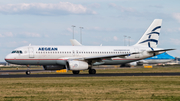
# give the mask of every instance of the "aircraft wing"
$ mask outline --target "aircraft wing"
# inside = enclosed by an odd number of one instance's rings
[[[165,51],[163,52],[167,51],[176,50],[174,49],[162,49],[164,50],[160,50],[148,51],[150,53],[161,52]]]
[[[139,54],[139,52],[133,52],[135,53],[123,54],[118,54],[110,55],[96,56],[90,57],[76,58],[72,58],[69,60],[86,60],[84,61],[88,60],[86,61],[91,60],[98,60],[107,59],[115,57],[119,57],[124,58],[125,56],[129,56],[133,54]]]

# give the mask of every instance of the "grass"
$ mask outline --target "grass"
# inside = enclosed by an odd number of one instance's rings
[[[161,76],[153,77],[137,77],[131,76],[133,77],[69,77],[55,78],[57,77],[49,78],[12,78],[6,79],[4,78],[0,78],[0,100],[16,101],[23,100],[45,100],[70,101],[68,100],[77,101],[85,101],[83,100],[92,101],[98,101],[103,100],[114,101],[125,100],[132,101],[130,100],[143,101],[160,101],[158,100],[165,101],[179,101],[180,97],[180,78],[179,76],[175,76],[171,77],[169,76],[159,77]]]

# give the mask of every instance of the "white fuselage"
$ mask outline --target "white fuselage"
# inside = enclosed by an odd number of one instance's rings
[[[14,64],[25,65],[65,65],[67,60],[78,58],[90,57],[103,56],[119,54],[130,54],[134,52],[140,52],[137,54],[133,54],[129,56],[121,57],[116,57],[108,59],[104,59],[100,62],[96,62],[92,65],[113,65],[127,63],[139,60],[150,57],[154,56],[152,55],[154,54],[146,52],[152,50],[148,47],[144,47],[126,46],[23,46],[25,47],[21,47],[14,50],[15,52],[10,54],[6,56],[5,60],[10,63]],[[156,55],[159,54],[161,53],[157,53]]]

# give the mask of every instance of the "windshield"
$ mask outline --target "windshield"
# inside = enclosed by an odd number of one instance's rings
[[[18,53],[22,54],[22,51],[20,50],[15,50],[10,53]]]

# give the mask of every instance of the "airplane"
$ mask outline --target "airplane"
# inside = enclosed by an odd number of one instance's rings
[[[157,48],[160,32],[162,21],[162,19],[155,19],[140,39],[135,45],[131,46],[85,46],[81,45],[75,46],[38,46],[32,45],[21,47],[15,49],[9,54],[5,57],[5,61],[6,61],[13,64],[23,65],[27,65],[28,69],[26,72],[27,75],[30,75],[29,65],[43,65],[44,69],[47,70],[56,69],[58,70],[64,68],[67,70],[71,70],[73,74],[79,74],[80,70],[89,70],[89,74],[96,74],[96,70],[92,68],[94,67],[92,66],[99,65],[116,65],[128,63],[140,60],[160,54],[167,51],[173,50],[175,49],[167,49]]]
[[[146,64],[160,64],[158,63],[164,64],[168,62],[170,62],[176,59],[174,57],[170,55],[165,52],[164,53],[151,57],[141,60],[134,62],[132,62],[125,65],[128,66],[134,66]]]
[[[166,63],[174,60],[176,59],[172,56],[171,56],[165,52],[164,53],[157,55],[153,57],[151,57],[144,59],[144,61],[141,63],[146,64],[145,63],[151,64],[164,63]],[[141,62],[141,61],[140,59],[140,64]]]

